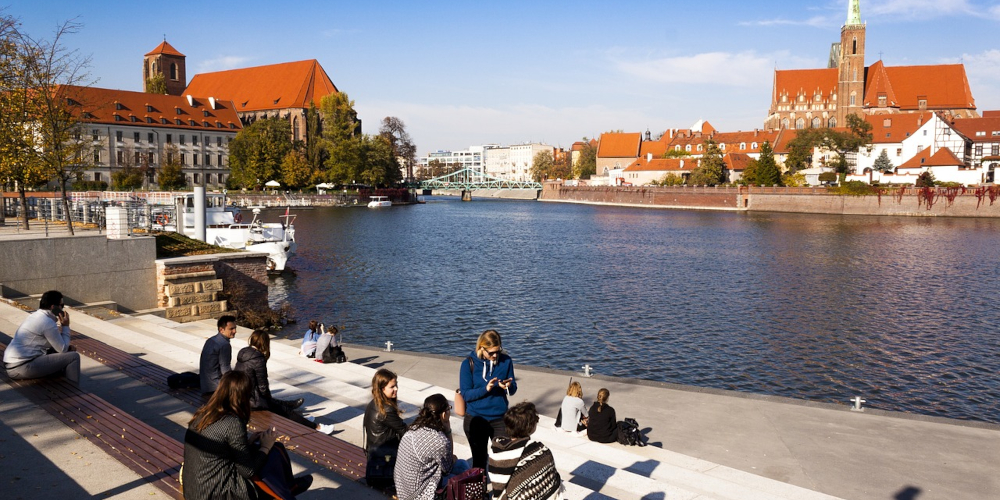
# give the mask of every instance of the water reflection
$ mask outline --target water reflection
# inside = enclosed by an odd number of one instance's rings
[[[315,318],[343,326],[348,341],[377,346],[390,339],[398,348],[463,356],[483,329],[497,327],[517,362],[574,371],[587,363],[606,374],[843,403],[861,394],[873,407],[1000,422],[1000,352],[995,331],[1000,319],[995,306],[1000,248],[1000,220],[885,218],[668,211],[524,202],[435,200],[425,205],[378,211],[362,209],[319,209],[300,212],[297,222],[300,250],[293,263],[299,275],[273,279],[271,301],[290,300],[302,319]]]

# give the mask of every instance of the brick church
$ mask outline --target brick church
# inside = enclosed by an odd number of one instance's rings
[[[906,113],[939,112],[949,117],[962,118],[976,118],[978,114],[963,64],[928,65],[924,66],[887,66],[880,60],[869,66],[865,67],[865,48],[866,26],[861,20],[860,0],[849,0],[847,22],[842,26],[840,42],[832,45],[829,67],[824,69],[775,70],[771,105],[765,127],[771,129],[796,129],[826,127],[843,127],[847,125],[846,117],[853,113],[859,116]]]

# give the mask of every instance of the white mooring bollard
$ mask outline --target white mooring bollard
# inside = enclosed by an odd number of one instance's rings
[[[851,408],[852,411],[864,411],[864,409],[861,405],[867,401],[863,399],[859,396],[856,396],[850,400],[855,404]]]
[[[386,341],[385,346],[386,344],[386,348],[385,351],[387,352],[391,352],[393,343],[390,341]]]

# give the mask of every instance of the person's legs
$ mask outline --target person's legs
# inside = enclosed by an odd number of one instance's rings
[[[470,415],[466,415],[463,425],[464,430],[472,452],[473,463],[473,467],[486,469],[488,461],[488,447],[492,436],[493,438],[494,429],[489,421],[481,417],[474,417]]]
[[[80,375],[80,357],[78,352],[72,351],[63,353],[45,354],[15,368],[8,370],[8,375],[13,379],[36,379],[62,372],[67,379],[74,384],[79,385]]]

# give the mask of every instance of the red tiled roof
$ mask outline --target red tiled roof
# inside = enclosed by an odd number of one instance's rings
[[[883,94],[886,98],[886,107],[894,107],[899,106],[899,103],[888,76],[883,63],[880,59],[874,64],[870,66],[866,74],[866,85],[867,87],[864,98],[864,105],[872,107],[879,107],[879,102],[878,97]]]
[[[158,54],[163,54],[176,56],[183,57],[187,57],[180,53],[165,40],[154,49],[145,55],[148,56]]]
[[[689,158],[655,158],[648,161],[644,157],[637,160],[623,170],[627,172],[648,171],[662,171],[667,172],[671,171],[680,172],[686,172],[694,170],[697,166],[698,160]]]
[[[337,89],[317,60],[309,60],[199,74],[194,76],[184,94],[213,96],[234,101],[237,112],[294,108],[307,108],[311,101],[318,106],[321,99],[327,95],[337,93]]]
[[[644,157],[651,153],[655,157],[661,157],[666,153],[668,145],[666,142],[659,140],[657,141],[643,141],[640,146],[639,156]]]
[[[896,168],[898,169],[906,169],[926,167],[945,166],[964,166],[964,163],[948,148],[940,148],[932,156],[930,153],[930,148],[925,148],[913,157]]]
[[[835,94],[838,86],[836,68],[820,69],[775,70],[774,97],[786,92],[791,97],[796,96],[801,92],[809,97],[817,92],[824,96]]]
[[[60,98],[71,99],[70,111],[77,116],[83,115],[82,122],[181,129],[238,131],[242,129],[242,124],[233,107],[232,102],[216,100],[214,110],[207,98],[193,98],[193,105],[189,104],[186,97],[89,87],[69,86],[65,85],[59,87],[57,91]]]
[[[864,119],[872,125],[872,142],[877,144],[884,143],[900,143],[915,132],[932,117],[930,111],[921,113],[898,113],[875,115],[865,115]]]
[[[952,122],[952,126],[961,134],[975,142],[981,142],[985,141],[994,142],[998,139],[994,134],[1000,135],[1000,114],[987,117],[985,112],[983,118],[957,118]],[[978,136],[977,133],[983,133]]]
[[[919,110],[918,99],[926,99],[928,109],[976,108],[963,63],[946,65],[910,66],[885,67],[885,73],[898,100],[898,106],[905,110]],[[869,105],[869,96],[867,92],[865,105]]]
[[[613,133],[602,133],[598,146],[597,158],[616,158],[629,157],[634,158],[638,156],[642,134],[640,133]]]
[[[749,155],[738,153],[729,153],[724,155],[723,159],[726,164],[728,170],[741,171],[745,169],[747,165],[752,159]]]
[[[1000,117],[1000,110],[984,110],[981,115],[984,118],[989,118]]]

